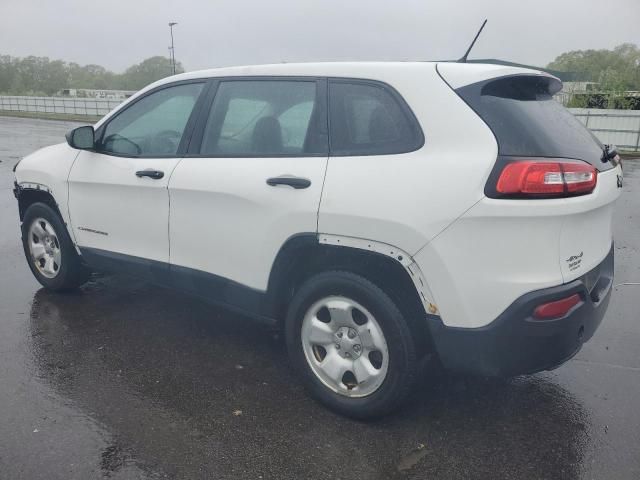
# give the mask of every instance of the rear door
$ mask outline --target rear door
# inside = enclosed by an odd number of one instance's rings
[[[116,114],[97,131],[97,146],[95,151],[80,151],[69,175],[69,212],[75,238],[84,255],[115,258],[113,254],[125,255],[121,260],[145,259],[166,264],[169,259],[168,221],[169,213],[168,181],[186,145],[190,122],[198,99],[204,89],[205,82],[195,81],[161,87],[135,101]]]
[[[317,231],[317,215],[327,162],[327,135],[325,82],[312,78],[258,77],[220,79],[212,89],[207,108],[203,109],[188,155],[176,168],[169,183],[171,261],[174,277],[182,281],[182,287],[215,296],[228,303],[240,303],[242,299],[233,297],[240,290],[265,291],[272,264],[281,246],[292,236],[300,233]],[[211,288],[212,282],[217,286],[230,288]]]
[[[432,231],[436,222],[451,215],[452,208],[438,208],[439,215],[425,215],[424,207],[435,190],[427,181],[434,172],[430,153],[422,150],[424,136],[416,118],[403,97],[389,84],[373,80],[331,78],[329,82],[330,157],[319,219],[319,232],[327,234],[334,234],[362,239],[375,240],[412,253],[425,243],[425,233]],[[402,77],[411,80],[412,71],[402,72]]]

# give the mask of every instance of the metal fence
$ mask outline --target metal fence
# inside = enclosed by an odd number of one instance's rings
[[[616,145],[620,150],[640,152],[640,110],[621,110],[572,108],[568,109],[593,132],[603,143]],[[0,111],[36,112],[96,116],[103,116],[119,105],[122,101],[113,99],[85,98],[51,97],[0,96]]]
[[[121,100],[110,99],[90,98],[50,97],[5,96],[0,96],[0,111],[33,112],[76,115],[98,116],[102,116],[106,114],[121,103]]]
[[[602,143],[616,145],[620,151],[631,151],[636,152],[640,151],[640,110],[589,109],[583,108],[570,108],[569,110],[588,128],[599,138]]]

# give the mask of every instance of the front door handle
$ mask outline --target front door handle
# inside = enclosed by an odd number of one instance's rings
[[[281,176],[269,178],[266,181],[267,184],[271,186],[285,185],[293,187],[295,189],[306,189],[311,185],[311,181],[305,178],[286,175]]]
[[[156,180],[161,179],[164,177],[164,172],[156,170],[149,169],[147,170],[136,171],[136,176],[140,178],[144,177],[148,177]]]

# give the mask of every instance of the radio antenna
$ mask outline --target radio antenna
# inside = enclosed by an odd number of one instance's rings
[[[464,55],[458,61],[458,63],[465,63],[467,62],[467,58],[471,50],[475,44],[480,34],[485,26],[487,22],[487,19],[485,19],[476,35],[473,40],[471,44],[468,48]]]

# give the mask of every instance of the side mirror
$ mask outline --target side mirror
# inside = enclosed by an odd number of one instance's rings
[[[74,149],[89,150],[93,149],[95,145],[94,132],[94,128],[91,126],[82,126],[69,131],[65,136],[68,144]]]

